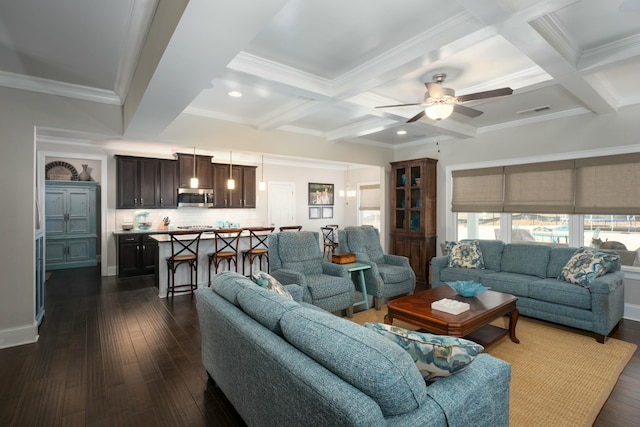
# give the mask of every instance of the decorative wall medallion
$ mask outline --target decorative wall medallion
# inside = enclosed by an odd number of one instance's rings
[[[47,180],[65,180],[78,181],[78,175],[77,171],[74,166],[66,162],[60,161],[49,162],[45,167],[45,175]]]

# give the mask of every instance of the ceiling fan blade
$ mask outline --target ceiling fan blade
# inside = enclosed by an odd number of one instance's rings
[[[514,92],[511,88],[505,87],[507,88],[503,88],[486,91],[480,92],[459,96],[457,98],[459,102],[464,102],[472,100],[482,99],[503,96],[510,95]]]
[[[415,106],[423,104],[421,103],[410,103],[408,104],[399,104],[393,105],[377,106],[374,108],[387,108],[398,107],[411,106]]]
[[[409,123],[414,122],[418,120],[424,116],[425,115],[425,111],[423,109],[421,112],[417,114],[413,117],[409,119],[406,123]]]
[[[439,83],[434,82],[425,83],[426,87],[430,97],[438,99],[444,97],[442,87],[443,86]]]
[[[456,112],[473,118],[483,114],[483,112],[478,110],[457,104],[455,104],[454,107],[454,112]]]

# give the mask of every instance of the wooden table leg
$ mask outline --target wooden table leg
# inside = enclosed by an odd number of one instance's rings
[[[393,316],[388,313],[387,313],[384,318],[384,323],[390,325],[392,325],[393,321]]]
[[[515,308],[509,315],[510,318],[509,323],[509,332],[510,338],[514,343],[518,343],[520,342],[518,338],[516,336],[516,326],[519,315],[519,311]]]

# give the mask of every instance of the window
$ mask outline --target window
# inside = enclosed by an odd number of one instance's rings
[[[360,184],[359,187],[358,208],[359,212],[358,219],[359,225],[370,225],[380,230],[381,226],[381,215],[380,211],[381,199],[380,185],[378,183],[374,184]]]
[[[457,213],[457,239],[485,239],[489,240],[494,239],[498,239],[500,234],[500,229],[501,219],[499,213],[480,213],[471,212],[467,213]]]
[[[615,250],[620,255],[622,264],[628,266],[640,267],[640,216],[630,215],[584,215],[584,220],[583,225],[585,246],[590,246],[605,249]]]

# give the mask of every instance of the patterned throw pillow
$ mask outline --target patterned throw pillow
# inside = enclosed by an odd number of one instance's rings
[[[399,345],[406,350],[413,359],[424,378],[428,381],[442,377],[446,377],[461,371],[473,361],[477,355],[484,350],[483,346],[471,341],[461,338],[416,332],[394,326],[381,323],[365,323],[365,327],[375,331]]]
[[[455,267],[475,269],[484,269],[485,267],[481,249],[477,240],[472,241],[458,242],[446,242],[445,248],[448,250],[448,267]]]
[[[293,299],[292,295],[288,291],[279,281],[272,276],[267,273],[259,270],[252,274],[252,279],[255,283],[264,288],[271,290],[288,298]]]
[[[562,280],[585,287],[589,287],[589,285],[594,279],[607,273],[615,263],[619,260],[619,256],[615,254],[601,251],[592,248],[582,247],[576,251],[572,257],[566,264],[562,270],[558,279]]]

